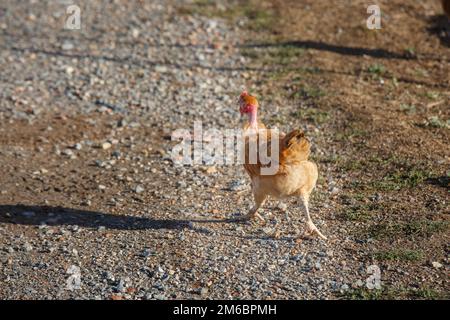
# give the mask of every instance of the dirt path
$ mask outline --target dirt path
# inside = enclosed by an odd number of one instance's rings
[[[382,29],[369,31],[365,26],[366,6],[363,1],[337,2],[331,6],[327,3],[314,1],[266,1],[259,9],[266,8],[265,15],[253,13],[254,25],[262,26],[247,41],[242,53],[253,60],[251,67],[261,70],[260,78],[265,85],[261,93],[261,85],[250,84],[264,97],[267,110],[266,119],[272,120],[272,124],[288,128],[308,124],[309,135],[314,137],[317,149],[314,155],[323,175],[323,187],[332,193],[322,192],[318,197],[321,201],[328,198],[332,209],[328,216],[339,228],[339,235],[351,241],[346,249],[354,252],[360,263],[379,265],[385,282],[381,291],[356,288],[345,293],[346,297],[365,298],[419,298],[448,297],[448,282],[445,277],[445,267],[448,263],[448,198],[449,176],[450,61],[448,23],[438,3],[405,4],[401,1],[378,1],[382,11]]]
[[[168,6],[165,1],[82,2],[82,31],[63,30],[65,5],[38,2],[29,7],[13,1],[0,5],[0,254],[0,298],[41,299],[69,298],[106,299],[243,298],[288,299],[351,297],[374,298],[425,298],[446,297],[449,288],[445,273],[448,263],[448,187],[449,51],[443,36],[426,30],[440,21],[438,4],[416,4],[400,9],[399,1],[382,2],[391,21],[402,28],[383,25],[383,37],[364,30],[365,10],[357,0],[350,9],[337,5],[326,9],[316,1],[268,2],[257,6],[211,5],[201,0]],[[269,202],[263,213],[269,224],[237,224],[226,219],[245,213],[252,203],[247,180],[240,166],[174,166],[169,157],[171,131],[182,128],[192,129],[194,121],[202,120],[204,128],[230,129],[240,126],[234,99],[244,85],[261,98],[264,122],[284,128],[302,127],[314,143],[314,159],[319,165],[321,177],[312,202],[313,219],[330,241],[306,240],[297,245],[294,226],[286,221],[278,202]],[[364,289],[371,264],[381,269],[382,290]],[[300,230],[304,221],[299,204],[289,200],[287,208]],[[361,18],[349,19],[349,13],[361,12]],[[270,237],[276,230],[282,234],[280,240]],[[281,15],[286,25],[276,23]]]

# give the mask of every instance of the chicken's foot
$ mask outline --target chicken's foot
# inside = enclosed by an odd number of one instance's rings
[[[327,240],[327,236],[326,238],[314,224],[310,219],[308,222],[307,220],[307,229],[305,233],[306,236],[308,237],[316,235],[323,239],[323,240]]]
[[[246,215],[242,217],[242,220],[247,220],[245,221],[252,220],[255,218],[257,218],[261,223],[265,224],[265,221],[263,217],[258,213],[258,209],[262,206],[265,201],[266,197],[259,196],[255,195],[255,204]]]
[[[306,196],[302,196],[302,200],[303,204],[307,217],[306,229],[305,236],[309,237],[317,235],[318,236],[322,239],[325,240],[327,239],[320,231],[315,225],[312,221],[309,211],[309,207],[308,203],[309,197],[305,195]]]
[[[243,216],[242,216],[241,220],[249,221],[255,219],[253,218],[257,218],[260,222],[265,223],[265,221],[263,217],[258,213],[257,212],[257,211],[252,208],[252,210],[250,210],[250,212]]]

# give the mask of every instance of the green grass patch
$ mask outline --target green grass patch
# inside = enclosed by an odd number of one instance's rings
[[[366,221],[370,219],[373,215],[373,213],[381,209],[381,208],[380,204],[376,203],[371,203],[367,204],[360,204],[351,206],[347,208],[343,208],[342,215],[345,220],[356,221]]]
[[[381,64],[374,64],[370,66],[369,66],[367,70],[370,73],[374,75],[383,75],[386,71],[385,67]]]
[[[318,87],[306,86],[304,86],[297,91],[293,94],[293,98],[317,98],[322,97],[326,95],[326,92],[320,88]]]
[[[436,290],[431,288],[423,287],[425,288],[420,288],[417,290],[409,290],[409,297],[413,298],[430,300],[445,299],[449,299],[448,294]]]
[[[440,96],[439,92],[431,91],[427,91],[425,94],[426,97],[431,100],[437,100]]]
[[[311,195],[311,201],[315,203],[320,203],[325,202],[328,198],[328,194],[326,192],[316,191],[318,192],[313,192]],[[320,175],[319,178],[320,180]]]
[[[415,71],[415,75],[421,77],[428,77],[429,75],[428,71],[424,69],[420,68],[416,68]]]
[[[374,258],[378,260],[387,261],[402,261],[415,262],[420,261],[422,260],[424,256],[423,251],[419,250],[394,249],[389,249],[391,250],[381,251],[375,252],[373,255]]]
[[[285,67],[291,64],[295,63],[296,59],[297,59],[305,53],[304,49],[300,47],[289,45],[281,45],[277,46],[268,48],[248,47],[242,49],[241,52],[242,55],[251,59],[256,60],[263,64],[269,65],[273,65],[276,67]],[[284,69],[281,69],[280,72],[285,73],[288,71]],[[290,82],[295,82],[295,77],[290,79]],[[279,73],[278,71],[274,73]]]
[[[340,296],[345,299],[356,300],[386,300],[395,298],[389,294],[392,293],[382,289],[369,289],[365,287],[362,288],[352,289],[348,291],[341,295]]]
[[[241,54],[245,57],[252,59],[260,59],[263,55],[264,57],[264,52],[259,49],[255,48],[242,48],[241,50]]]
[[[410,57],[412,57],[416,56],[416,49],[412,47],[409,47],[405,49],[405,53]]]
[[[369,66],[365,71],[366,72],[370,75],[370,79],[379,81],[383,79],[383,77],[388,77],[389,75],[388,71],[387,70],[384,65],[376,63]]]
[[[362,160],[349,160],[340,164],[341,169],[345,170],[346,171],[356,171],[361,170],[364,168],[366,168],[367,162],[368,161]]]
[[[178,7],[178,12],[181,14],[187,14],[192,15],[196,14],[212,18],[219,18],[226,19],[232,22],[236,22],[236,20],[245,17],[248,19],[247,26],[248,29],[256,31],[266,31],[272,29],[277,20],[274,11],[267,8],[262,8],[261,3],[254,1],[233,1],[227,2],[225,6],[220,2],[212,0],[195,0],[190,4],[186,4]]]
[[[322,124],[326,122],[330,119],[330,115],[328,112],[316,109],[317,108],[309,108],[307,109],[300,109],[297,111],[291,114],[291,115],[300,119],[310,121],[318,125]]]
[[[400,107],[400,111],[401,111],[408,114],[415,114],[416,112],[416,107],[413,105],[401,104]]]
[[[301,70],[307,73],[314,74],[319,74],[323,72],[323,70],[318,67],[314,66],[308,66],[301,68]]]
[[[412,169],[405,172],[397,171],[396,172],[387,174],[383,179],[376,181],[372,181],[372,187],[377,190],[388,191],[397,191],[403,188],[413,188],[424,182],[426,179],[431,177],[432,173],[427,170],[419,169]]]
[[[233,10],[236,15],[239,11],[239,7],[243,15],[249,19],[248,28],[255,31],[266,31],[272,29],[273,25],[275,24],[276,20],[274,13],[266,9],[257,8],[259,6],[250,4],[246,5],[245,4],[242,6],[240,6],[234,10]]]
[[[363,139],[369,136],[370,133],[366,130],[358,128],[354,128],[348,127],[348,128],[342,131],[337,132],[335,135],[335,139],[338,141],[344,141],[354,139]]]
[[[317,161],[324,163],[337,164],[341,162],[342,161],[342,157],[338,155],[331,155],[329,156],[317,156]]]
[[[280,64],[284,65],[288,65],[289,64],[295,59],[304,54],[304,49],[296,46],[286,45],[283,46],[277,47],[276,46],[275,50],[270,50],[269,52],[269,56],[273,58],[274,60]]]
[[[424,287],[418,289],[412,288],[396,288],[382,287],[382,289],[369,289],[365,287],[360,287],[362,288],[352,289],[338,296],[345,299],[358,300],[387,300],[410,299],[426,299],[430,300],[441,299],[448,299],[448,293],[435,290],[435,289]]]
[[[396,223],[392,222],[386,223],[382,223],[369,227],[368,233],[372,238],[378,239],[398,237],[428,237],[434,234],[441,233],[449,230],[449,222],[445,221],[419,220],[410,222],[404,223]]]
[[[437,116],[430,116],[425,123],[426,126],[436,128],[450,128],[450,120],[448,120],[446,121],[441,119]]]

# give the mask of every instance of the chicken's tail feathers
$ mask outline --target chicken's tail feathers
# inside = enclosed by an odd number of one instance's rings
[[[283,139],[283,147],[287,149],[291,148],[297,144],[301,143],[302,142],[308,142],[303,131],[299,129],[295,129],[287,134]]]
[[[307,159],[310,153],[310,142],[306,137],[304,131],[299,129],[297,129],[288,133],[282,140],[281,148],[282,158],[289,160],[286,158],[290,158],[295,161],[302,161]]]

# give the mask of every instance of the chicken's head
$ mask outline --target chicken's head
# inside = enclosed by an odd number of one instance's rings
[[[241,115],[246,114],[250,114],[256,112],[256,111],[259,106],[257,99],[253,96],[249,94],[248,93],[247,91],[243,91],[240,96],[238,101],[238,105],[240,110]]]

